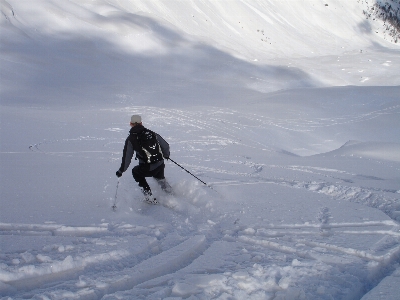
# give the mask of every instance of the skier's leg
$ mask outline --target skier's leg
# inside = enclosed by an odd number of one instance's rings
[[[155,172],[153,176],[162,189],[163,190],[167,193],[172,193],[172,188],[169,184],[165,178],[164,174],[165,164],[163,164],[155,170]]]
[[[139,187],[141,187],[143,192],[145,195],[147,194],[151,195],[151,191],[150,187],[147,182],[145,177],[148,176],[148,171],[149,173],[148,166],[143,164],[139,164],[132,169],[132,175],[136,182],[138,182]]]
[[[148,165],[139,164],[132,169],[132,173],[135,180],[142,189],[142,191],[145,197],[145,201],[150,204],[158,204],[159,202],[152,195],[152,193],[150,187],[147,182],[145,177],[147,177],[151,176]]]
[[[152,177],[156,179],[156,180],[160,180],[165,179],[164,174],[165,164],[160,165],[159,167],[152,171]]]
[[[163,191],[169,194],[172,194],[172,188],[165,178],[163,179],[156,179],[158,183]]]

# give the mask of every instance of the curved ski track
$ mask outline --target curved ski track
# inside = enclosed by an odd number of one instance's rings
[[[280,151],[257,139],[257,130],[265,130],[272,126],[301,131],[315,127],[363,121],[399,108],[394,107],[361,115],[351,115],[305,122],[301,120],[280,120],[224,109],[193,111],[147,107],[127,107],[117,111],[126,112],[140,112],[154,129],[171,127],[165,136],[174,146],[174,156],[178,156],[184,161],[186,156],[199,164],[181,163],[195,173],[213,179],[212,186],[273,184],[325,194],[337,199],[356,202],[385,211],[394,221],[376,222],[309,224],[272,224],[255,227],[242,226],[240,219],[233,215],[216,212],[211,213],[206,207],[199,208],[214,220],[205,218],[199,226],[184,230],[161,224],[147,227],[122,223],[85,226],[72,226],[57,224],[24,224],[0,223],[0,233],[4,238],[21,235],[47,239],[43,251],[35,250],[23,253],[3,253],[0,257],[0,262],[9,266],[4,284],[0,286],[0,295],[12,295],[26,299],[34,296],[43,299],[111,299],[111,295],[124,296],[124,292],[149,299],[186,294],[178,291],[181,285],[170,286],[168,282],[175,278],[183,280],[186,268],[199,269],[198,273],[217,274],[223,277],[224,286],[244,285],[248,277],[236,274],[234,265],[223,268],[233,270],[220,275],[218,265],[214,268],[198,266],[209,251],[225,242],[241,246],[232,250],[235,256],[245,255],[248,262],[242,262],[254,268],[254,278],[271,282],[270,292],[276,295],[284,285],[284,261],[305,258],[309,261],[308,265],[297,265],[311,276],[322,276],[317,267],[324,263],[323,275],[338,280],[338,286],[344,283],[337,278],[338,269],[345,269],[347,264],[361,264],[360,260],[378,263],[381,274],[372,279],[359,277],[364,283],[351,279],[348,284],[357,290],[359,294],[377,284],[391,264],[399,262],[400,248],[396,242],[390,243],[390,236],[398,240],[400,236],[399,226],[395,219],[400,216],[399,191],[376,189],[351,185],[348,178],[355,175],[340,170],[292,165],[268,165],[258,162],[252,162],[249,157],[223,155],[218,151],[230,145],[237,145],[272,152]],[[28,148],[32,151],[52,155],[83,155],[87,152],[100,152],[99,159],[114,160],[108,156],[113,155],[119,158],[120,152],[115,145],[120,143],[99,137],[80,137],[70,140],[40,142]],[[355,234],[383,236],[380,244],[370,251],[308,240],[309,236],[322,236],[332,234],[350,237]],[[48,151],[47,144],[87,142],[101,143],[105,151],[86,150],[65,152]],[[272,172],[277,168],[292,172],[308,172],[313,180],[306,182],[288,178],[264,177],[262,171],[268,169]],[[268,275],[268,269],[261,270],[257,263],[263,260],[276,261],[275,266],[282,274]],[[185,225],[185,221],[178,211],[171,210],[176,219],[175,225]],[[170,238],[177,230],[181,235],[181,243],[171,245]],[[70,244],[60,243],[59,237],[70,237]],[[182,139],[173,130],[184,131]],[[200,152],[203,157],[202,163],[195,155]],[[124,132],[121,128],[113,127],[111,131]],[[121,243],[134,247],[120,247]],[[299,280],[304,273],[298,272]],[[96,253],[88,252],[94,247]],[[244,246],[248,250],[241,254]],[[228,293],[233,289],[226,287]],[[245,129],[249,134],[242,134]]]

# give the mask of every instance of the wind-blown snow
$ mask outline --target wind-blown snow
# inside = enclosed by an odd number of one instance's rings
[[[316,1],[213,1],[130,0],[66,1],[42,0],[29,1],[1,0],[1,37],[0,224],[0,299],[364,299],[395,299],[399,293],[400,231],[400,71],[399,46],[386,36],[384,21],[365,17],[373,4],[360,0]],[[153,206],[143,203],[141,193],[128,170],[119,181],[114,175],[120,164],[123,145],[129,129],[129,119],[131,114],[141,114],[145,125],[159,133],[170,143],[172,159],[210,185],[204,185],[170,161],[166,163],[166,175],[175,195],[167,195],[149,178],[150,184],[161,205]],[[111,208],[115,200],[118,209],[114,212]]]

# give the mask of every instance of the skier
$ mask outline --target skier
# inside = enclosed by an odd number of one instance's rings
[[[131,162],[134,152],[136,152],[136,157],[134,158],[139,160],[139,164],[132,169],[133,177],[141,188],[145,197],[145,201],[152,204],[158,204],[157,200],[152,195],[151,189],[145,178],[148,177],[154,177],[158,183],[165,192],[171,193],[171,187],[166,180],[164,176],[164,170],[165,168],[164,159],[169,159],[170,152],[169,145],[162,137],[146,128],[142,124],[142,120],[140,115],[132,115],[130,122],[131,129],[125,143],[123,151],[122,162],[120,167],[116,174],[118,178],[127,170]]]

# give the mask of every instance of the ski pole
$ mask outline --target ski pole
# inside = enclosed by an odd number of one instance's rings
[[[114,202],[112,206],[112,209],[115,211],[117,207],[116,208],[117,195],[119,184],[120,183],[119,178],[117,183],[116,190],[116,191],[114,199]]]
[[[170,158],[168,159],[185,171],[201,182],[205,185],[211,188],[209,185],[197,177],[186,169],[180,165]]]

